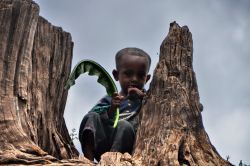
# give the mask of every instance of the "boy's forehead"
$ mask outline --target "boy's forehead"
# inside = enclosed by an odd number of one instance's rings
[[[129,55],[121,57],[119,64],[120,67],[118,68],[122,67],[123,68],[137,67],[141,67],[145,69],[146,70],[148,70],[149,66],[147,58],[142,56],[132,55]]]
[[[138,62],[138,64],[140,60],[140,64],[142,62],[148,63],[148,62],[147,58],[142,56],[130,54],[123,54],[125,55],[121,56],[120,62],[125,62],[123,61],[129,62],[127,61],[132,62]]]

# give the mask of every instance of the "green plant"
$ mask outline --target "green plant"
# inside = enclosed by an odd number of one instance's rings
[[[93,76],[93,75],[98,76],[97,82],[104,86],[106,89],[107,94],[111,97],[114,92],[117,92],[117,88],[113,80],[106,70],[99,64],[98,63],[91,60],[82,60],[75,66],[68,79],[65,86],[65,89],[68,89],[75,84],[75,80],[82,74],[84,73],[88,73],[88,75]],[[115,128],[117,125],[119,118],[119,108],[117,108],[116,113],[115,119],[113,127]]]

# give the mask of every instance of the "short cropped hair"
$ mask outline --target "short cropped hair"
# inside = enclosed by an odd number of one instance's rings
[[[118,70],[120,63],[119,65],[121,57],[127,54],[131,55],[138,56],[146,58],[146,59],[148,62],[148,71],[150,68],[151,63],[151,59],[149,55],[150,54],[148,54],[144,51],[141,49],[134,47],[126,47],[128,48],[124,48],[117,52],[115,58],[116,63],[116,67]]]

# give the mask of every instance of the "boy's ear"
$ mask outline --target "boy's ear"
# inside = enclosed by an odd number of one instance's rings
[[[118,77],[118,71],[114,69],[112,72],[113,76],[117,82],[119,80]]]
[[[146,83],[150,80],[151,76],[152,75],[148,74],[146,79]]]

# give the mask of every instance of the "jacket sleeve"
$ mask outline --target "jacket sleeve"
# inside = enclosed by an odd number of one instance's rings
[[[109,117],[107,113],[111,105],[111,98],[110,96],[106,96],[102,98],[90,111],[91,112],[96,112],[100,114],[105,117],[106,115],[107,117],[105,118],[109,118],[113,119],[113,117]]]

